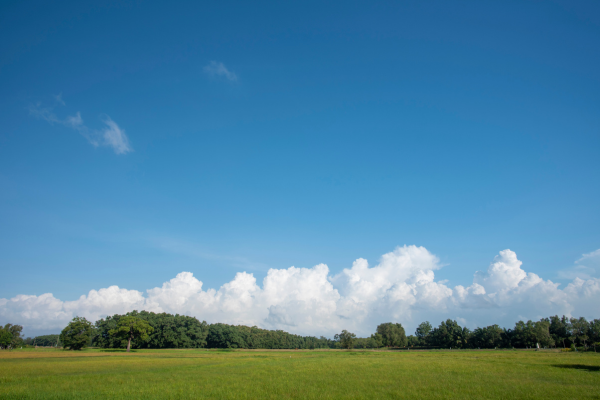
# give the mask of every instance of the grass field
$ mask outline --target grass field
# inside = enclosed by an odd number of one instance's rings
[[[0,351],[0,399],[75,399],[98,398],[146,399],[249,398],[326,398],[511,399],[600,399],[600,353],[565,353],[545,351],[339,351],[242,351],[194,350],[140,350],[127,354],[121,351],[86,350],[79,352],[45,349]]]

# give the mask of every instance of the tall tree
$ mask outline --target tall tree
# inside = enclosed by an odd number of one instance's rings
[[[440,326],[434,329],[431,333],[431,343],[435,346],[444,347],[463,348],[467,347],[468,342],[470,338],[471,333],[469,329],[460,327],[456,321],[449,319],[440,324]]]
[[[585,346],[588,339],[588,335],[589,325],[588,321],[583,317],[577,318],[571,318],[570,321],[572,329],[572,336]]]
[[[534,323],[534,328],[533,333],[535,337],[536,343],[543,347],[547,347],[554,346],[555,342],[549,330],[550,322],[544,319]]]
[[[147,340],[154,329],[144,320],[140,318],[132,316],[125,316],[127,317],[120,318],[115,329],[111,330],[109,333],[114,336],[122,339],[127,340],[127,352],[129,352],[131,347],[131,341],[138,339],[142,341]]]
[[[600,319],[595,319],[589,322],[589,338],[594,347],[595,352],[596,350],[596,346],[600,346]]]
[[[430,333],[432,330],[432,326],[429,321],[424,321],[426,322],[423,322],[416,328],[415,335],[418,339],[421,346],[425,346],[427,343],[427,338]]]
[[[200,322],[197,318],[181,315],[174,315],[166,313],[156,313],[144,311],[139,312],[133,311],[123,315],[116,314],[96,321],[96,333],[93,340],[95,346],[106,348],[118,348],[126,346],[126,342],[119,337],[114,336],[109,333],[111,330],[116,329],[118,321],[125,316],[132,316],[140,318],[146,321],[154,330],[145,341],[137,340],[131,343],[132,348],[194,348],[205,347],[207,343],[206,339],[209,329],[208,324],[204,321]]]
[[[62,331],[60,335],[60,340],[63,344],[64,349],[70,348],[72,350],[80,350],[88,345],[92,335],[93,327],[92,323],[86,319],[81,317],[75,317]]]
[[[403,347],[407,345],[407,340],[404,328],[402,326],[400,323],[384,323],[377,326],[376,331],[378,333],[382,336],[383,340],[383,345],[387,347]]]
[[[566,347],[566,342],[570,335],[570,324],[569,319],[565,316],[559,319],[558,315],[550,316],[549,320],[550,324],[549,329],[550,334],[554,340],[555,344],[562,344],[564,349]]]
[[[5,349],[7,349],[10,345],[12,341],[12,335],[10,331],[3,328],[0,328],[0,348]]]
[[[17,346],[22,344],[23,340],[21,333],[23,329],[23,326],[19,325],[15,325],[8,323],[3,328],[11,334],[11,341],[10,346],[13,348],[17,347]]]
[[[480,328],[476,328],[473,332],[471,336],[471,340],[470,344],[474,347],[483,348],[494,348],[502,345],[503,340],[503,330],[497,325],[487,326],[489,327]]]
[[[354,345],[356,339],[356,335],[353,333],[348,332],[347,330],[343,330],[340,334],[335,334],[334,339],[339,341],[341,347],[347,349],[352,349]]]
[[[531,347],[535,346],[536,341],[534,333],[534,323],[529,320],[527,322],[519,321],[515,324],[515,328],[512,331],[512,346],[519,348]]]
[[[372,340],[373,338],[373,343],[375,348],[379,348],[383,346],[383,339],[382,335],[378,333],[375,333],[371,335]]]

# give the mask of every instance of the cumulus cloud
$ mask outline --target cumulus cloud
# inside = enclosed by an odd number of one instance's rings
[[[228,69],[222,62],[212,61],[207,65],[203,69],[205,73],[212,77],[223,77],[231,82],[235,82],[238,78],[236,74]]]
[[[92,320],[117,313],[124,313],[135,309],[191,315],[209,322],[254,325],[270,329],[281,329],[298,334],[329,335],[347,329],[363,336],[373,332],[378,323],[392,321],[403,323],[410,334],[421,321],[429,320],[436,324],[447,318],[457,319],[471,328],[496,323],[510,327],[520,318],[536,319],[553,314],[580,315],[598,318],[596,306],[600,298],[600,278],[575,279],[562,290],[559,285],[522,269],[522,263],[512,250],[503,250],[493,260],[486,270],[475,274],[472,285],[449,288],[444,281],[435,281],[435,271],[441,268],[440,260],[424,247],[403,246],[383,255],[377,265],[370,267],[366,259],[357,259],[350,267],[333,276],[324,263],[308,268],[270,269],[260,286],[252,273],[240,272],[229,282],[216,289],[203,289],[203,283],[190,272],[182,272],[161,286],[149,289],[144,293],[112,286],[106,289],[94,290],[74,301],[62,302],[49,293],[40,296],[20,295],[10,299],[0,299],[0,322],[22,323],[29,330],[41,331],[58,330],[75,316],[84,316]]]
[[[65,117],[64,119],[59,118],[54,112],[52,107],[42,107],[40,103],[34,105],[30,105],[29,110],[30,115],[45,120],[51,124],[59,124],[74,129],[89,141],[94,147],[103,146],[110,146],[116,154],[125,154],[133,150],[129,143],[129,140],[124,130],[117,125],[110,117],[104,115],[101,119],[106,126],[102,129],[96,130],[88,128],[84,123],[79,111],[74,115]],[[62,93],[54,97],[58,104],[64,106],[65,102],[62,98]]]

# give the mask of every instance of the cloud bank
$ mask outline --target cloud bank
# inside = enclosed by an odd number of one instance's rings
[[[451,288],[435,278],[434,272],[441,267],[439,259],[424,247],[404,246],[382,256],[379,263],[371,268],[365,259],[357,259],[352,266],[332,276],[324,263],[309,268],[270,269],[260,287],[252,273],[240,272],[229,282],[217,289],[203,289],[203,283],[190,272],[182,272],[172,279],[143,293],[114,286],[92,291],[74,301],[61,301],[49,293],[38,296],[21,294],[10,299],[0,299],[0,323],[10,322],[24,325],[27,331],[59,331],[75,316],[84,316],[93,321],[108,315],[136,310],[185,314],[210,322],[252,325],[270,329],[281,329],[298,334],[331,336],[345,328],[362,336],[372,333],[378,323],[391,321],[402,323],[410,334],[421,321],[428,320],[435,324],[446,318],[457,319],[470,328],[496,323],[511,327],[519,319],[535,319],[556,314],[598,317],[597,305],[600,300],[600,279],[577,277],[562,290],[559,285],[522,269],[522,263],[512,250],[501,251],[485,271],[475,273],[473,282],[469,287],[458,286]]]
[[[75,130],[88,140],[94,147],[103,146],[110,146],[116,154],[124,154],[133,151],[128,138],[124,130],[119,127],[109,116],[105,115],[101,117],[102,122],[107,126],[98,130],[90,129],[85,125],[79,111],[73,116],[68,116],[63,119],[58,118],[53,111],[53,107],[42,107],[40,103],[29,106],[29,114],[38,118],[43,119],[52,124],[58,124],[66,126]],[[57,104],[64,106],[65,104],[61,94],[55,96]]]

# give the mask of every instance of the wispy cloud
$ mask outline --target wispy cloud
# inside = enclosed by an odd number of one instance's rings
[[[125,133],[125,131],[118,126],[109,116],[105,116],[102,121],[108,126],[102,130],[102,136],[104,139],[105,143],[112,147],[116,154],[125,154],[133,150],[130,147],[128,138]]]
[[[94,147],[103,146],[108,146],[112,148],[116,154],[125,154],[133,151],[128,138],[124,130],[117,125],[109,116],[105,115],[101,117],[102,122],[107,126],[98,130],[88,128],[84,123],[79,111],[74,115],[65,117],[64,119],[59,118],[54,112],[53,107],[43,107],[39,102],[29,106],[29,113],[34,117],[45,120],[51,124],[59,124],[74,129],[89,141]],[[62,98],[62,94],[54,96],[59,105],[64,106],[65,102]]]
[[[62,106],[66,105],[66,104],[62,98],[62,92],[57,95],[54,96],[58,104],[62,105]]]
[[[236,74],[228,69],[222,62],[211,61],[208,65],[204,67],[204,72],[212,77],[223,77],[232,82],[239,80]]]
[[[154,247],[164,251],[189,257],[200,259],[215,261],[219,262],[234,268],[264,272],[270,268],[262,263],[252,261],[245,257],[233,255],[228,255],[216,254],[210,251],[206,251],[201,245],[183,240],[168,237],[158,236],[151,236],[146,238],[147,242]]]
[[[590,253],[583,254],[581,258],[576,261],[574,266],[562,270],[558,272],[558,277],[564,279],[573,279],[577,278],[584,279],[589,279],[597,275],[600,270],[600,249],[599,249]]]

